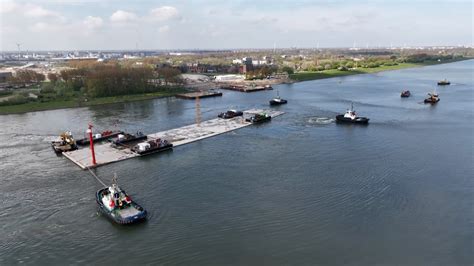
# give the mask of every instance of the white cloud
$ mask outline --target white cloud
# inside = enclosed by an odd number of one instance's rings
[[[150,11],[150,15],[153,20],[164,21],[169,20],[175,18],[179,18],[179,12],[175,7],[169,6],[164,6],[157,8],[153,9]]]
[[[118,10],[111,15],[110,19],[113,23],[114,22],[122,23],[135,21],[137,18],[136,14],[134,14],[134,13],[121,10]]]
[[[39,33],[52,32],[56,32],[61,30],[64,29],[65,25],[51,24],[43,22],[38,22],[29,27],[29,29],[33,32]]]
[[[165,25],[160,27],[159,26],[158,31],[161,33],[165,33],[169,31],[170,29],[171,28],[167,25]]]
[[[27,17],[35,18],[54,17],[58,17],[59,19],[60,15],[59,14],[50,10],[48,10],[40,6],[32,5],[26,5],[21,9],[24,9],[24,15]]]
[[[0,2],[0,13],[4,13],[15,12],[13,11],[18,10],[19,6],[18,4],[8,1],[6,2]]]
[[[98,17],[89,16],[84,19],[83,23],[87,28],[92,29],[96,29],[102,27],[103,23],[103,19],[99,17]]]
[[[42,6],[31,4],[20,4],[9,1],[0,3],[0,14],[3,14],[13,16],[22,16],[29,19],[55,19],[63,21],[66,19],[62,15],[57,12],[47,9],[43,8]]]

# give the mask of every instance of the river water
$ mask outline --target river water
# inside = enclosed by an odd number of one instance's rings
[[[474,114],[473,110],[474,60],[448,64],[372,74],[328,79],[274,86],[289,103],[277,108],[287,113],[266,124],[246,128],[175,148],[172,152],[132,159],[98,168],[95,172],[107,182],[117,172],[120,185],[150,213],[148,221],[134,226],[118,226],[98,214],[94,194],[101,186],[91,175],[64,158],[55,156],[49,144],[50,140],[63,130],[71,130],[78,137],[82,136],[89,122],[103,129],[119,128],[128,131],[156,132],[195,123],[196,107],[194,101],[170,98],[76,109],[69,109],[0,116],[0,265],[20,264],[92,264],[115,265],[127,262],[145,264],[262,265],[326,265],[330,264],[383,265],[473,265]],[[201,118],[206,120],[229,108],[267,108],[268,100],[276,94],[275,90],[248,94],[224,91],[224,97],[201,99]],[[333,117],[349,108],[351,101],[360,115],[371,118],[369,126],[347,126],[334,124]],[[433,107],[422,103],[426,93],[435,89],[437,80],[448,78],[453,84],[437,88],[441,101]],[[403,89],[409,89],[413,96],[402,100],[399,95]]]

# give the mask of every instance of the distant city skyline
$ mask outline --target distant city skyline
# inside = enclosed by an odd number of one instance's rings
[[[277,48],[290,47],[313,48],[349,47],[430,46],[473,45],[473,5],[471,1],[396,1],[389,3],[381,1],[320,1],[316,0],[276,1],[265,0],[259,1],[240,0],[227,2],[214,0],[193,1],[179,0],[174,1],[74,0],[40,0],[20,1],[0,0],[0,51],[15,51],[21,43],[21,50],[107,50],[206,49]]]

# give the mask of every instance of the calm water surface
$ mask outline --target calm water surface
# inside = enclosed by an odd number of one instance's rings
[[[55,157],[48,142],[63,130],[72,130],[77,137],[82,136],[89,121],[103,130],[118,127],[127,131],[155,132],[195,123],[195,103],[171,98],[78,109],[57,110],[16,115],[0,116],[0,265],[21,264],[100,264],[109,265],[126,262],[145,264],[262,265],[370,264],[401,265],[473,265],[474,114],[473,110],[474,64],[472,60],[449,64],[366,75],[336,78],[276,86],[289,104],[278,108],[287,113],[266,124],[247,128],[176,148],[172,152],[128,160],[96,169],[97,174],[107,181],[117,172],[121,186],[150,212],[147,223],[129,227],[117,226],[98,214],[94,194],[101,186],[87,171],[83,171],[63,157]],[[202,119],[210,119],[228,108],[266,108],[268,101],[277,92],[271,91],[248,94],[225,91],[223,98],[201,99]],[[351,101],[360,115],[372,118],[368,127],[337,125],[330,119],[347,108]],[[436,87],[437,80],[448,78],[453,85],[437,88],[441,101],[435,106],[423,105],[423,97]],[[413,96],[402,100],[398,94],[408,88]]]

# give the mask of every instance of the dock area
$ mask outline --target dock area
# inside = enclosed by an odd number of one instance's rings
[[[263,86],[256,86],[238,85],[227,85],[219,87],[222,89],[243,92],[247,92],[245,93],[260,91],[266,90],[270,90],[274,89],[269,85]]]
[[[205,121],[198,124],[194,124],[178,128],[155,133],[147,135],[148,140],[160,138],[170,141],[175,147],[211,137],[238,129],[251,125],[253,124],[244,119],[256,113],[266,113],[274,117],[284,114],[284,112],[272,110],[251,109],[244,111],[244,116],[228,119],[224,119],[218,118]],[[92,168],[132,158],[139,157],[140,155],[131,151],[129,147],[125,146],[118,148],[111,147],[111,143],[99,143],[95,145],[96,165],[92,165],[90,148],[83,148],[76,150],[62,153],[64,156],[83,169]]]
[[[186,93],[180,94],[178,94],[174,97],[185,99],[208,98],[206,97],[218,97],[224,95],[221,93],[223,92],[210,90],[211,91],[201,91]]]

